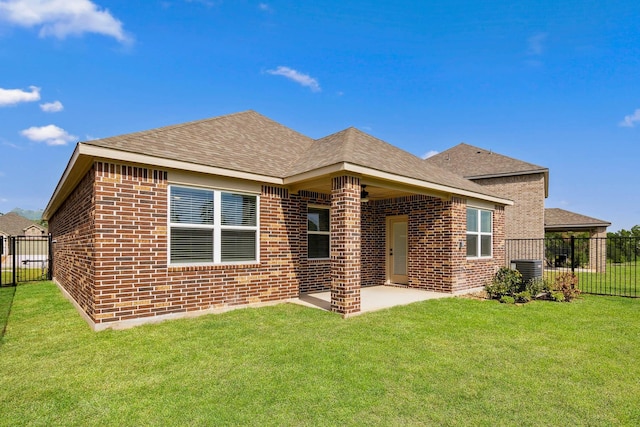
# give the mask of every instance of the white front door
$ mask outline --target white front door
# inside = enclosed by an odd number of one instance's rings
[[[403,284],[408,284],[408,231],[407,216],[400,216],[396,217],[387,217],[387,281],[392,283]]]

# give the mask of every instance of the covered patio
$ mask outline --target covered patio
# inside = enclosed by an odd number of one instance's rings
[[[412,303],[434,299],[452,297],[456,294],[393,286],[380,285],[364,287],[360,289],[360,311],[355,314],[380,310],[397,306],[412,304]],[[327,311],[331,311],[331,291],[304,294],[294,301],[294,303]]]

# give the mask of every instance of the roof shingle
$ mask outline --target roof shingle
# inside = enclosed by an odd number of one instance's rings
[[[33,226],[37,226],[41,228],[38,224],[13,212],[8,213],[0,216],[0,232],[5,234],[11,236],[23,235],[26,228]]]
[[[312,139],[288,128],[254,111],[247,111],[228,115],[112,137],[84,142],[84,144],[159,157],[197,164],[282,178],[295,160],[301,157],[312,143]]]
[[[610,222],[590,217],[580,214],[558,208],[546,208],[544,214],[544,220],[545,228],[553,229],[554,228],[578,228],[601,227],[607,227],[611,225]]]
[[[301,159],[287,172],[291,176],[338,163],[345,162],[397,175],[496,197],[500,197],[488,189],[449,171],[433,165],[427,164],[421,159],[399,148],[352,127],[315,141]]]
[[[486,176],[490,176],[529,173],[543,173],[548,171],[548,169],[540,166],[509,157],[464,143],[458,145],[426,159],[427,163],[434,165],[453,171],[466,178],[480,178]]]

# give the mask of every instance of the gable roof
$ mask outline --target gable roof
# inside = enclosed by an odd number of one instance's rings
[[[558,208],[546,208],[544,214],[544,222],[546,230],[574,229],[585,228],[585,229],[597,227],[607,227],[611,225],[610,222],[590,217],[580,214]]]
[[[288,172],[291,177],[312,170],[344,162],[400,176],[478,193],[498,197],[488,189],[451,172],[436,166],[426,165],[422,159],[388,143],[352,127],[346,129],[315,141],[304,155]]]
[[[407,152],[354,128],[350,128],[315,141],[253,111],[247,111],[224,116],[86,142],[78,144],[42,217],[48,219],[71,192],[96,159],[107,159],[237,178],[291,187],[329,176],[333,173],[349,172],[370,177],[378,182],[389,182],[426,193],[454,194],[508,205],[512,202],[484,187],[421,159]]]
[[[548,181],[549,169],[544,167],[499,154],[492,151],[473,146],[465,143],[460,144],[426,159],[427,163],[447,169],[471,180],[497,177],[543,173],[545,178],[545,196],[548,196]]]
[[[9,236],[23,235],[26,229],[30,227],[34,226],[44,231],[45,229],[39,225],[32,221],[28,219],[21,216],[14,212],[10,212],[0,216],[0,232]]]
[[[82,144],[133,153],[139,153],[160,158],[168,158],[183,162],[283,178],[293,162],[303,154],[313,142],[311,138],[294,131],[254,111],[238,113],[118,136],[85,142]]]
[[[548,169],[537,165],[516,159],[464,143],[460,144],[426,159],[426,162],[451,170],[455,170],[460,174],[468,179],[492,176],[506,175],[528,173],[537,173],[547,171]]]

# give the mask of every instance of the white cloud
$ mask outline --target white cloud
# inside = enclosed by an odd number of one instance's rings
[[[309,87],[311,91],[316,92],[320,92],[321,90],[320,86],[317,80],[306,74],[302,73],[298,71],[285,66],[279,66],[274,70],[267,70],[267,73],[274,75],[279,75],[291,80],[305,87]]]
[[[53,113],[62,111],[64,108],[63,104],[59,101],[55,101],[50,103],[46,103],[40,104],[40,106],[41,110],[45,112],[49,112]]]
[[[259,8],[261,11],[270,12],[272,11],[271,7],[266,3],[260,3],[259,6]]]
[[[212,7],[217,6],[221,3],[220,1],[202,0],[184,0],[188,3],[198,3],[203,5],[207,7]]]
[[[530,55],[537,56],[541,55],[544,51],[545,48],[544,43],[546,41],[548,34],[546,33],[538,33],[528,38],[528,49],[527,53]]]
[[[433,150],[431,150],[427,152],[422,156],[423,159],[427,159],[439,153],[440,152]]]
[[[76,136],[70,134],[63,129],[53,125],[46,125],[48,126],[36,127],[32,127],[19,132],[25,137],[36,142],[43,142],[50,146],[65,145],[78,139]]]
[[[89,0],[5,0],[0,2],[0,19],[27,28],[40,27],[39,36],[44,37],[51,36],[62,39],[70,35],[81,35],[85,33],[95,33],[112,37],[123,43],[127,43],[132,40],[125,32],[121,21],[113,17],[107,9],[103,9]]]
[[[619,123],[620,126],[625,127],[635,127],[636,123],[640,122],[640,109],[636,109],[633,114],[625,116],[622,122]]]
[[[4,89],[0,88],[0,107],[5,106],[17,104],[21,102],[32,102],[40,100],[40,88],[34,86],[30,86],[29,88],[31,92],[24,91],[20,89]]]

